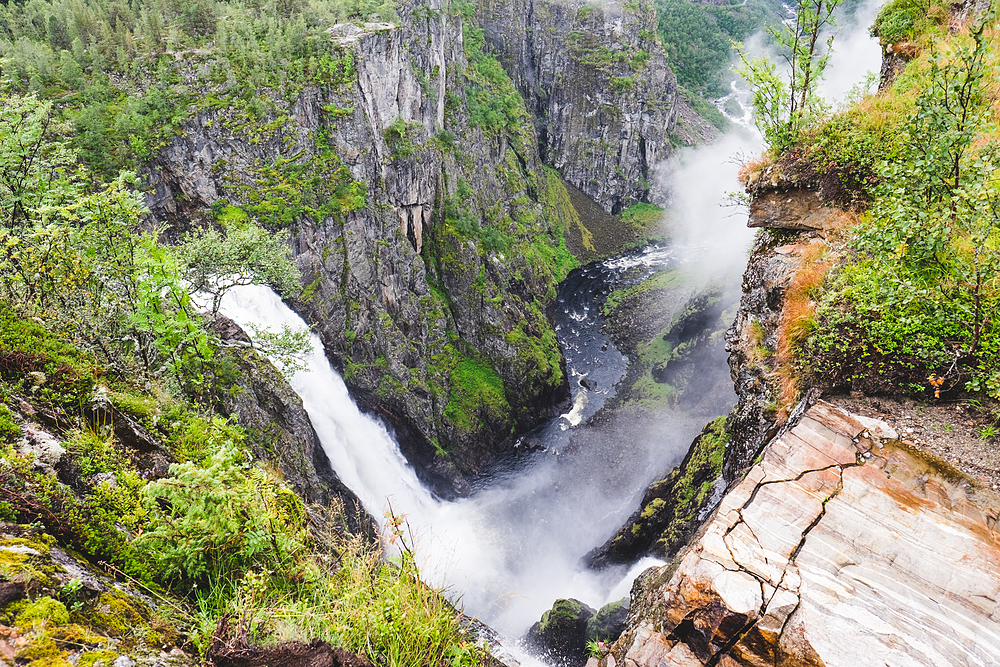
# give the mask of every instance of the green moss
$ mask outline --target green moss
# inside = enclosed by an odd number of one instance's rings
[[[640,515],[642,519],[648,519],[654,515],[658,510],[666,504],[666,501],[660,498],[655,498],[644,507]]]
[[[648,234],[658,225],[664,220],[666,211],[658,206],[642,202],[639,202],[631,206],[621,213],[622,220],[633,226],[639,233]]]
[[[484,428],[486,419],[504,421],[509,417],[510,409],[503,380],[493,368],[477,360],[469,358],[462,358],[451,372],[449,400],[443,415],[462,432],[471,433]]]
[[[395,121],[383,130],[383,137],[390,152],[390,159],[404,159],[411,156],[416,150],[413,140],[422,127],[420,123],[408,123],[398,116]]]
[[[692,445],[692,448],[682,465],[672,473],[673,490],[671,500],[674,507],[674,516],[662,532],[658,540],[666,549],[670,549],[691,525],[697,514],[707,501],[715,482],[721,474],[725,451],[729,436],[725,429],[726,417],[719,417],[708,424]]]
[[[55,588],[59,585],[54,576],[53,565],[47,557],[49,552],[49,545],[41,535],[31,539],[15,538],[0,540],[0,570],[9,580],[15,577],[20,581],[34,582],[43,587]],[[36,556],[29,553],[23,553],[27,548],[41,555]],[[12,615],[8,621],[14,620]],[[9,606],[8,613],[13,608]]]
[[[69,624],[51,629],[48,634],[60,647],[72,650],[77,650],[82,647],[87,646],[96,646],[109,642],[108,638],[104,636],[96,634],[87,628],[77,623],[71,623]]]
[[[596,252],[593,243],[593,234],[586,228],[573,205],[568,191],[562,178],[556,170],[546,166],[545,170],[547,189],[546,205],[545,210],[552,231],[559,230],[560,238],[575,229],[580,233],[583,247],[587,252]]]
[[[82,611],[74,612],[73,616],[76,621],[93,627],[115,637],[120,637],[132,634],[135,628],[149,625],[150,612],[143,604],[123,593],[109,590],[101,595],[91,608]]]
[[[637,285],[615,290],[608,295],[602,308],[605,315],[610,315],[614,310],[627,301],[643,294],[653,291],[670,289],[687,284],[693,279],[678,268],[673,269],[665,269],[656,273]]]
[[[0,377],[14,389],[29,392],[42,399],[58,405],[78,408],[80,402],[90,395],[96,379],[103,371],[93,358],[59,339],[37,323],[20,319],[5,305],[0,304]]]
[[[102,667],[112,667],[114,661],[118,658],[119,654],[114,651],[108,650],[99,650],[97,651],[87,651],[81,654],[76,663],[76,667],[95,667],[96,663],[101,663]]]
[[[69,612],[63,603],[51,597],[45,596],[24,604],[14,619],[14,624],[20,628],[30,628],[44,622],[50,622],[56,625],[63,625],[69,622]]]
[[[123,389],[122,391],[115,391],[111,393],[110,398],[112,403],[117,407],[127,413],[139,419],[146,419],[155,416],[159,411],[158,401],[153,398],[149,395]]]
[[[540,620],[540,631],[544,633],[552,629],[568,626],[576,622],[582,611],[582,607],[577,601],[569,599],[557,599],[550,610],[544,612]]]
[[[307,301],[311,301],[315,296],[321,282],[321,276],[319,276],[303,289],[301,296],[302,300]],[[327,251],[324,248],[324,253]]]
[[[14,420],[13,415],[6,405],[0,404],[0,442],[12,442],[21,435],[21,428]]]
[[[16,657],[19,663],[25,663],[39,664],[41,661],[50,660],[62,657],[62,653],[53,639],[44,635],[30,637],[31,641],[17,652]]]

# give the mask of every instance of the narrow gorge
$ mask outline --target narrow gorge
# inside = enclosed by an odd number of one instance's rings
[[[0,249],[0,666],[494,665],[563,667],[988,665],[1000,662],[1000,510],[994,321],[996,221],[974,225],[995,202],[993,105],[987,6],[848,3],[838,11],[851,52],[831,59],[827,90],[807,82],[766,108],[760,91],[785,72],[749,59],[739,41],[765,12],[779,11],[792,31],[795,8],[759,3],[401,0],[383,3],[315,0],[257,3],[34,0],[0,10]],[[937,137],[951,137],[956,176],[919,191]],[[718,50],[742,56],[749,88],[703,64]],[[956,80],[976,122],[945,121]],[[871,95],[859,75],[882,51],[881,93]],[[677,45],[677,25],[690,31],[691,44]],[[911,220],[946,222],[915,232]]]

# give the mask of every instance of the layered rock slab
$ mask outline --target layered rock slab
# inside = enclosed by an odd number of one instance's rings
[[[826,665],[1000,665],[1000,537],[996,529],[1000,500],[991,492],[978,488],[956,470],[900,443],[888,427],[819,401],[795,425],[766,447],[762,459],[726,497],[699,537],[677,561],[644,577],[633,592],[633,615],[628,629],[602,662],[606,665]]]

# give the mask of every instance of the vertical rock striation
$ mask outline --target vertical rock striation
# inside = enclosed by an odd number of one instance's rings
[[[676,81],[657,36],[657,21],[651,2],[595,3],[584,0],[518,0],[512,4],[480,0],[480,19],[487,38],[505,66],[534,115],[542,159],[609,212],[618,213],[637,201],[648,201],[652,168],[670,155],[670,133],[675,129],[679,104]]]
[[[905,446],[887,426],[821,402],[811,407],[797,424],[767,446],[762,459],[726,497],[695,543],[673,564],[643,577],[633,591],[633,622],[602,663],[606,666],[733,665],[839,666],[890,665],[992,665],[1000,661],[1000,538],[997,528],[1000,499],[951,468]]]

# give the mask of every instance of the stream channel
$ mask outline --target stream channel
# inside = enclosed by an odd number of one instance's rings
[[[396,515],[404,513],[417,542],[416,551],[423,576],[429,583],[447,588],[449,596],[460,601],[466,612],[491,626],[505,638],[504,644],[523,665],[536,662],[518,650],[517,641],[559,597],[575,597],[595,608],[627,596],[634,576],[657,561],[646,558],[630,568],[621,567],[595,572],[580,566],[580,557],[612,535],[634,509],[646,485],[680,460],[706,420],[673,411],[625,429],[613,424],[590,428],[586,421],[602,407],[624,375],[628,361],[602,330],[601,306],[611,290],[636,284],[656,271],[685,262],[705,250],[660,243],[574,270],[560,286],[554,316],[557,334],[567,362],[573,401],[573,409],[520,438],[518,450],[499,460],[473,482],[474,494],[458,501],[440,501],[423,487],[382,424],[359,412],[339,375],[329,366],[318,337],[313,335],[307,371],[296,373],[290,383],[300,395],[335,472],[358,495],[373,517],[382,518],[390,502]],[[222,312],[240,324],[279,330],[285,323],[298,330],[306,325],[267,287],[247,286],[234,289],[224,298]],[[723,359],[719,368],[697,370],[701,373],[729,374]]]

